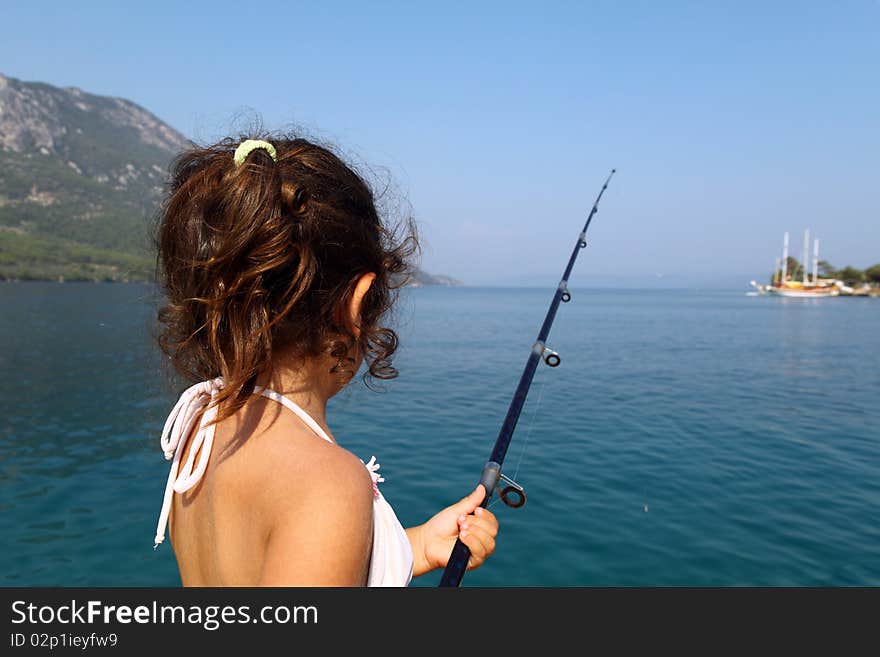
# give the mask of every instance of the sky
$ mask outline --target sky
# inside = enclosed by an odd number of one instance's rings
[[[335,145],[382,187],[392,184],[386,205],[416,218],[422,245],[421,267],[476,285],[552,285],[557,281],[600,186],[611,168],[617,168],[570,282],[577,286],[747,287],[749,279],[766,279],[781,252],[783,231],[791,231],[793,250],[800,254],[804,228],[820,239],[821,256],[838,266],[866,267],[880,261],[880,0],[737,2],[361,2],[230,2],[68,3],[4,0],[0,68],[4,75],[131,99],[197,142],[210,142],[235,133],[258,117],[269,130],[292,128]]]

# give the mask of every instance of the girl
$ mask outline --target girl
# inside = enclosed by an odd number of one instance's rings
[[[182,394],[166,422],[161,441],[166,458],[173,459],[155,539],[156,546],[163,541],[168,523],[184,586],[310,586],[407,585],[411,578],[444,566],[457,537],[471,549],[470,568],[479,566],[494,550],[498,524],[494,514],[479,506],[486,492],[482,486],[419,526],[404,529],[379,490],[382,480],[374,457],[366,465],[338,443],[325,418],[327,400],[342,389],[366,361],[365,378],[390,379],[398,375],[391,362],[398,336],[382,324],[408,269],[407,258],[418,248],[411,220],[401,241],[380,219],[371,190],[359,176],[328,149],[301,138],[227,140],[183,153],[173,164],[170,193],[161,210],[156,231],[157,275],[166,303],[159,310],[159,345],[178,372],[195,383]]]

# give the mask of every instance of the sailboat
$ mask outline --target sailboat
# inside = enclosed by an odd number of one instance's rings
[[[759,293],[786,297],[803,298],[818,298],[839,296],[844,282],[834,279],[818,278],[819,240],[815,240],[813,244],[813,261],[812,276],[808,275],[807,264],[810,253],[809,229],[806,229],[804,239],[803,277],[801,282],[790,278],[788,274],[789,240],[789,233],[785,231],[783,242],[783,252],[781,263],[778,258],[771,285],[760,285],[754,280],[750,283]]]

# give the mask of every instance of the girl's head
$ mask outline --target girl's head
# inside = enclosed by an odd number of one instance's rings
[[[413,222],[408,218],[399,227],[386,226],[377,210],[373,192],[361,176],[328,149],[302,138],[262,136],[272,146],[254,148],[236,163],[234,155],[244,139],[227,139],[211,147],[196,147],[181,154],[172,165],[169,194],[161,208],[156,229],[157,279],[166,299],[159,311],[159,345],[179,373],[194,381],[222,376],[225,384],[218,401],[223,402],[219,420],[232,414],[246,402],[258,377],[282,363],[290,367],[316,358],[328,361],[344,386],[364,358],[368,367],[363,378],[389,379],[398,375],[390,361],[398,343],[395,332],[381,324],[409,270],[408,258],[418,249]],[[358,316],[352,316],[353,299],[361,294]]]

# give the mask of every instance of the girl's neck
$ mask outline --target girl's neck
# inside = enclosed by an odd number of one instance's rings
[[[299,406],[323,427],[327,430],[326,415],[327,402],[339,389],[338,379],[330,372],[330,367],[323,362],[324,359],[313,359],[296,368],[277,363],[271,373],[263,373],[257,377],[256,385],[270,389],[284,396]]]

